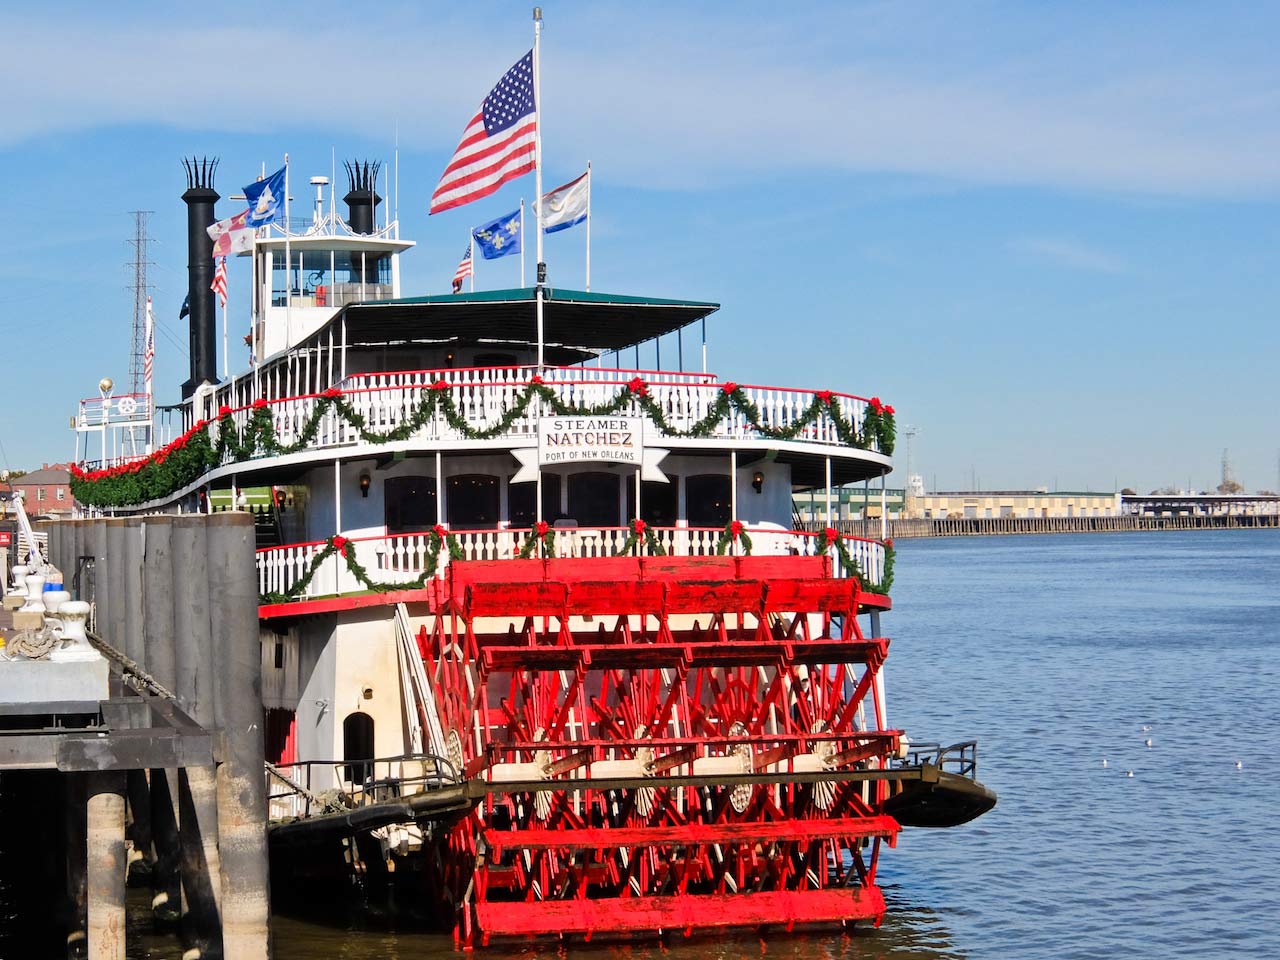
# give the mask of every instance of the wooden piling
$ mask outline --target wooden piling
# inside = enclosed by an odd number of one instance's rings
[[[86,862],[88,959],[93,960],[125,960],[125,896],[126,892],[125,833],[125,779],[119,772],[96,772],[87,775],[87,853]]]
[[[206,573],[207,541],[204,518],[199,516],[175,516],[170,531],[171,567],[169,581],[173,621],[175,692],[190,716],[205,729],[215,728],[212,689],[214,662],[210,639],[209,585]],[[223,956],[221,932],[221,872],[216,782],[214,767],[192,767],[179,771],[177,786],[181,878],[186,907],[182,926],[184,945],[204,959]]]
[[[147,517],[140,531],[143,552],[141,584],[142,624],[142,662],[148,672],[167,690],[177,691],[174,645],[174,605],[171,585],[172,569],[172,516]],[[152,882],[154,915],[161,924],[177,921],[183,913],[180,868],[181,861],[177,770],[153,768],[149,775],[152,834],[155,858]]]
[[[267,960],[269,953],[269,890],[266,825],[267,803],[263,761],[263,739],[261,705],[261,657],[258,633],[254,526],[250,516],[237,512],[227,512],[207,518],[208,541],[207,572],[211,602],[210,632],[220,668],[214,709],[224,734],[225,754],[217,772],[219,843],[223,881],[222,900],[223,942],[227,957]]]

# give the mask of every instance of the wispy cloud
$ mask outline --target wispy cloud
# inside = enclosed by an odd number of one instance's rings
[[[1130,267],[1124,260],[1097,248],[1068,238],[1043,236],[1015,238],[1008,246],[1015,252],[1032,256],[1043,261],[1077,270],[1115,275],[1129,272]]]
[[[591,158],[619,182],[672,188],[749,183],[774,174],[893,172],[979,183],[1020,184],[1178,195],[1272,195],[1280,191],[1280,83],[1271,56],[1251,49],[1249,35],[1269,32],[1244,17],[1220,18],[1212,11],[1099,17],[1040,8],[1039,18],[1001,6],[956,9],[873,3],[816,5],[766,23],[725,8],[671,6],[638,18],[633,7],[599,5],[547,26],[542,91],[548,158]],[[0,150],[49,134],[126,124],[160,124],[195,130],[281,133],[326,123],[336,135],[386,135],[398,125],[402,143],[421,150],[450,151],[470,110],[530,37],[522,17],[480,30],[475,17],[405,5],[350,30],[300,7],[278,18],[306,25],[294,42],[264,47],[257,28],[205,28],[162,6],[122,23],[132,8],[86,8],[76,17],[0,14],[6,56],[0,59],[0,85],[8,91]],[[1199,26],[1233,35],[1202,35]]]

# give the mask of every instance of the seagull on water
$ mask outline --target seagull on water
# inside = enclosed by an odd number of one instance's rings
[[[1146,747],[1151,748],[1153,744],[1153,743],[1152,739],[1148,738],[1145,742]]]
[[[1238,770],[1242,769],[1242,761],[1238,760],[1235,763],[1235,768]],[[1105,760],[1104,763],[1105,766]]]
[[[1132,770],[1128,771],[1127,770],[1126,776],[1129,778],[1133,778],[1134,774]]]

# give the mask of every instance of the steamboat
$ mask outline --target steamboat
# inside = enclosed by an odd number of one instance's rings
[[[741,384],[706,371],[685,369],[684,331],[704,329],[719,304],[561,289],[544,281],[528,288],[403,297],[399,259],[414,246],[380,207],[376,164],[349,164],[345,218],[320,177],[311,218],[281,220],[257,231],[241,254],[252,282],[251,367],[237,376],[217,377],[212,245],[215,164],[187,160],[191,369],[180,404],[153,411],[150,395],[102,396],[80,402],[75,498],[92,515],[251,510],[257,527],[263,725],[275,893],[382,896],[445,925],[466,945],[526,935],[645,935],[712,928],[878,923],[887,908],[877,881],[882,850],[895,845],[902,827],[959,825],[990,809],[996,797],[976,780],[976,744],[914,744],[891,722],[885,690],[893,544],[801,527],[792,494],[883,478],[892,468],[894,409],[848,392]],[[681,342],[675,366],[622,369],[622,357],[670,334]]]

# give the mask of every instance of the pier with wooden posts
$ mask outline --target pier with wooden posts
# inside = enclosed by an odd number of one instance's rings
[[[895,518],[882,521],[878,518],[835,522],[834,526],[846,535],[868,537],[885,536],[889,539],[1030,534],[1070,534],[1148,531],[1280,528],[1280,515],[1272,514],[1153,515],[1125,514],[1107,516],[1045,517],[1005,517],[913,519]]]
[[[98,960],[123,960],[126,955],[126,882],[130,872],[149,879],[156,925],[181,937],[184,958],[269,957],[267,813],[259,691],[261,681],[252,518],[245,513],[47,522],[49,571],[60,573],[73,600],[53,609],[33,610],[34,590],[12,616],[0,662],[0,809],[6,817],[5,872],[12,879],[4,898],[15,923],[0,942],[22,956],[85,956]],[[80,650],[67,636],[86,613],[90,621]]]

